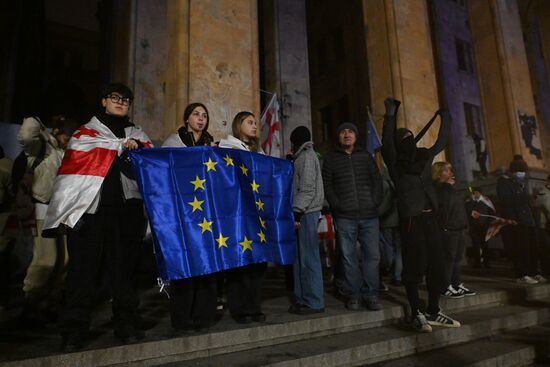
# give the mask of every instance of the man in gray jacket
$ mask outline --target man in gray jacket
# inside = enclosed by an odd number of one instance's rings
[[[323,185],[319,160],[313,148],[310,131],[304,126],[300,126],[292,131],[290,138],[292,146],[294,165],[294,178],[293,207],[296,224],[298,228],[298,239],[296,259],[293,269],[294,275],[294,285],[295,303],[290,307],[289,312],[303,315],[324,312],[323,280],[318,241],[317,226],[324,199]]]

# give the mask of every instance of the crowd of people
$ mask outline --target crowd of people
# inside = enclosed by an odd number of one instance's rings
[[[467,199],[457,190],[451,163],[432,161],[447,146],[452,117],[442,108],[415,137],[409,129],[397,128],[399,101],[389,97],[385,102],[381,155],[379,161],[360,144],[357,125],[345,121],[336,129],[336,149],[321,161],[315,150],[310,130],[304,126],[295,127],[290,136],[291,150],[287,157],[294,165],[293,206],[296,235],[296,258],[290,279],[294,295],[288,311],[299,316],[325,312],[323,275],[318,228],[323,209],[328,207],[336,235],[336,255],[332,261],[335,287],[350,311],[380,310],[379,294],[386,288],[380,275],[387,272],[394,286],[404,286],[411,312],[412,327],[419,332],[430,332],[433,326],[460,327],[460,322],[445,314],[440,306],[440,297],[458,298],[477,294],[461,281],[461,271],[467,230],[473,246],[473,266],[490,267],[492,256],[485,235],[497,214],[512,224],[503,229],[505,246],[510,252],[518,282],[534,284],[545,280],[541,273],[548,270],[541,261],[541,244],[548,245],[550,239],[546,229],[550,219],[550,175],[545,189],[533,198],[528,191],[525,177],[528,167],[519,155],[514,157],[508,173],[497,180],[498,211],[492,201],[475,187]],[[124,84],[112,83],[103,90],[99,112],[81,128],[71,119],[60,119],[50,131],[37,117],[24,118],[18,138],[23,151],[13,163],[0,151],[0,239],[2,302],[6,303],[9,253],[14,245],[13,228],[33,228],[34,240],[32,260],[23,282],[25,317],[43,318],[63,307],[57,319],[64,351],[82,349],[88,337],[92,311],[102,290],[107,289],[112,302],[114,336],[124,343],[145,337],[138,309],[139,300],[136,284],[136,272],[146,227],[146,216],[128,156],[128,151],[152,146],[151,139],[127,117],[133,100],[133,92]],[[203,331],[214,324],[220,296],[226,297],[229,314],[237,323],[263,322],[261,289],[267,263],[257,263],[210,274],[171,281],[169,307],[172,329],[182,332]],[[207,105],[192,102],[185,109],[182,122],[163,143],[163,147],[216,146],[262,153],[256,116],[248,111],[238,112],[232,121],[231,134],[217,143],[209,132],[209,116]],[[82,167],[78,157],[64,155],[64,150],[72,144],[86,144],[78,138],[87,132],[107,146],[114,146],[115,155],[98,150],[95,167]],[[73,159],[73,172],[85,171],[95,178],[81,184],[54,182],[63,159]],[[437,139],[430,148],[416,146],[438,116],[441,122]],[[425,280],[428,293],[427,307],[422,310],[419,287]]]

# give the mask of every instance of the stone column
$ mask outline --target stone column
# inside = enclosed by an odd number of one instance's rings
[[[533,129],[529,138],[527,132],[519,126],[519,113],[536,117],[535,107],[520,19],[516,2],[507,0],[483,0],[481,1],[469,1],[470,21],[474,43],[482,99],[487,130],[487,145],[491,158],[491,170],[503,165],[507,166],[514,154],[521,154],[531,168],[544,168],[544,161],[535,155],[532,148],[541,149],[539,128]]]
[[[282,152],[286,153],[290,147],[289,137],[293,129],[301,125],[307,126],[312,131],[311,117],[310,86],[309,76],[308,49],[305,0],[268,0],[263,2],[263,9],[262,16],[265,23],[264,28],[264,37],[265,51],[264,55],[265,75],[265,87],[267,92],[277,92],[282,109],[282,131],[283,143]]]
[[[399,126],[407,127],[416,134],[426,123],[439,107],[435,67],[433,54],[426,0],[395,1],[391,0],[363,0],[364,21],[366,26],[372,109],[375,116],[381,116],[384,112],[383,100],[388,96],[393,96],[402,101],[398,122]],[[421,141],[418,145],[425,146],[431,146],[437,137],[438,125],[437,123]],[[381,126],[377,126],[377,130],[381,131]]]

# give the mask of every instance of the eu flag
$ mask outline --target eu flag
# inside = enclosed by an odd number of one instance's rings
[[[254,263],[269,262],[280,264],[294,263],[295,249],[295,237],[292,207],[292,187],[293,167],[288,161],[242,150],[207,147],[187,148],[172,148],[146,149],[130,152],[134,170],[155,239],[157,262],[161,278],[166,281],[201,275]]]

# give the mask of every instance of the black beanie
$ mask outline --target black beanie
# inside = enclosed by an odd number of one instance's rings
[[[290,136],[290,140],[294,147],[297,148],[301,147],[304,143],[310,141],[311,139],[311,134],[308,128],[304,126],[299,126],[293,130]]]
[[[337,131],[337,135],[339,135],[342,130],[347,129],[354,131],[357,136],[358,134],[358,130],[355,124],[354,124],[350,122],[345,122],[338,126]]]

